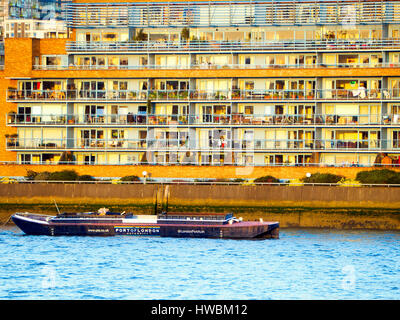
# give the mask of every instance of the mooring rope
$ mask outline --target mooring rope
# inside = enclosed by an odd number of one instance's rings
[[[6,222],[3,224],[1,225],[4,226],[11,220],[12,215],[10,215]]]

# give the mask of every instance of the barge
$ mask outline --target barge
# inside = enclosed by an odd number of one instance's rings
[[[109,212],[103,208],[98,212],[76,213],[60,213],[55,216],[30,213],[16,213],[11,217],[14,223],[25,233],[29,235],[72,236],[106,236],[123,235],[191,238],[218,238],[241,239],[254,239],[279,238],[279,222],[249,221],[243,221],[234,217],[232,213],[225,214],[215,213],[162,213],[150,215],[135,215],[131,213],[124,213]]]

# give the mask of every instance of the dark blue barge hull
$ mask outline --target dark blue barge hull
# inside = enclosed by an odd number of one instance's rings
[[[123,235],[146,236],[174,237],[187,238],[225,238],[236,239],[279,238],[279,222],[238,221],[234,223],[218,223],[220,222],[202,224],[200,220],[182,223],[159,222],[153,223],[134,223],[134,219],[111,218],[83,219],[57,219],[51,216],[40,215],[24,213],[25,214],[14,214],[12,217],[13,222],[25,233],[31,235],[38,235],[61,236],[65,235],[76,236],[106,236]]]

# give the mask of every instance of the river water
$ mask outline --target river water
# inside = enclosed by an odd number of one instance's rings
[[[338,231],[315,229],[281,229],[280,240],[241,240],[160,238],[127,236],[105,237],[67,237],[27,236],[15,227],[2,227],[0,231],[0,299],[170,299],[174,300],[257,299],[400,299],[400,232],[359,231]]]

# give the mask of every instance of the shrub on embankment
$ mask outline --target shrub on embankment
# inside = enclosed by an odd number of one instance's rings
[[[76,171],[72,170],[66,170],[51,172],[46,171],[40,172],[36,172],[28,169],[25,179],[32,181],[32,180],[39,181],[79,181],[84,182],[97,181],[93,176],[85,174],[86,175],[79,175]],[[133,181],[140,181],[140,177],[133,175],[128,175],[130,176],[125,176],[119,179],[121,181],[126,181],[124,182]]]
[[[29,170],[26,176],[27,180],[46,181],[95,181],[95,178],[89,175],[79,175],[76,171],[72,170],[66,170],[51,172],[43,171],[45,172],[36,172]]]
[[[138,176],[134,175],[128,175],[130,176],[125,176],[121,178],[120,177],[120,181],[126,181],[124,182],[135,181],[140,181],[140,178]]]
[[[316,173],[312,174],[308,177],[304,177],[300,180],[304,183],[324,183],[337,184],[341,186],[351,186],[363,184],[400,184],[400,173],[392,170],[386,169],[377,169],[375,170],[365,171],[361,171],[357,173],[355,180],[347,179],[343,176],[327,173]]]
[[[89,175],[81,175],[77,177],[76,180],[77,181],[96,181],[96,180],[93,176]]]
[[[312,174],[308,177],[304,177],[300,179],[302,182],[307,183],[329,183],[333,184],[337,183],[343,179],[345,179],[346,178],[342,176],[329,173],[317,173],[319,172]]]
[[[358,172],[355,179],[347,179],[343,176],[327,173],[316,173],[312,174],[308,177],[304,177],[300,180],[304,183],[315,183],[313,184],[324,183],[337,184],[341,186],[353,186],[363,184],[400,184],[400,173],[393,170],[385,169],[376,169],[374,170],[366,171],[362,171]]]
[[[362,171],[356,174],[356,180],[362,183],[363,184],[400,184],[400,172],[397,172],[393,170],[385,169],[377,169],[373,170],[367,171]]]
[[[257,183],[278,183],[281,181],[277,178],[269,175],[265,176],[263,176],[255,179],[254,182]]]

